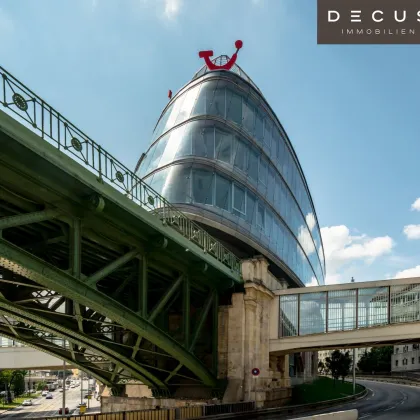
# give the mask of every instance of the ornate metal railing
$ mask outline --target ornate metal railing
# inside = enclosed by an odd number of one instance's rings
[[[4,69],[0,67],[1,80],[0,101],[8,114],[19,118],[24,125],[38,134],[45,140],[54,145],[62,152],[76,160],[83,163],[86,168],[97,175],[100,182],[107,182],[142,207],[152,212],[161,219],[164,224],[171,227],[236,273],[240,274],[240,260],[229,250],[150,187],[146,183],[63,116],[56,110]]]

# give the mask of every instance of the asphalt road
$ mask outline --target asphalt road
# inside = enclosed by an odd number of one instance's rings
[[[358,409],[359,413],[359,420],[365,419],[368,420],[374,419],[387,420],[420,420],[420,387],[417,387],[387,383],[370,381],[357,381],[368,388],[368,395],[363,399],[331,408],[293,416],[276,415],[276,416],[264,417],[264,420],[284,419],[294,419],[312,415],[354,409]]]
[[[51,416],[58,415],[58,411],[62,406],[62,401],[63,393],[57,391],[53,391],[53,399],[47,399],[44,397],[40,397],[32,400],[33,402],[33,406],[20,406],[12,410],[6,412],[2,415],[0,415],[0,420],[34,418],[44,416]],[[81,386],[75,388],[71,388],[66,391],[66,407],[68,407],[70,411],[76,409],[81,399]],[[100,401],[98,402],[92,398],[89,403],[90,408],[97,407],[99,412]],[[83,389],[87,389],[87,381],[84,381]],[[87,403],[86,399],[82,400]],[[86,390],[82,393],[85,394]]]

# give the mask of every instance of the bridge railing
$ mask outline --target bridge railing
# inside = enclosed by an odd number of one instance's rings
[[[394,324],[414,322],[420,322],[420,284],[416,282],[412,284],[392,284],[390,280],[387,286],[358,288],[353,285],[347,289],[314,291],[306,290],[296,293],[286,293],[279,296],[279,337],[289,337],[352,330]]]
[[[240,275],[241,271],[240,260],[229,250],[150,187],[132,171],[124,165],[31,90],[0,66],[1,81],[0,94],[0,101],[8,114],[18,119],[27,127],[38,134],[43,139],[54,145],[62,152],[83,164],[87,169],[96,174],[99,182],[106,182],[110,184],[140,206],[154,213],[161,218],[164,224],[173,228],[186,238],[197,245],[205,252],[211,255],[224,265]]]

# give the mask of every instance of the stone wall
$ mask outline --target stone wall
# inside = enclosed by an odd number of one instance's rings
[[[245,293],[237,293],[232,295],[232,305],[219,308],[219,370],[218,374],[220,378],[228,378],[228,386],[224,396],[223,403],[256,400],[257,407],[281,405],[287,402],[290,397],[290,386],[288,362],[288,356],[282,356],[271,358],[269,354],[270,322],[277,322],[278,315],[272,319],[272,302],[274,295],[270,289],[275,279],[268,270],[268,262],[262,257],[256,257],[242,262],[242,271]],[[252,370],[257,367],[261,373],[257,377],[252,375]]]
[[[161,399],[132,397],[118,397],[110,396],[108,397],[101,397],[101,412],[106,413],[124,411],[131,411],[151,409],[155,409],[157,406],[161,408],[174,408],[197,405],[205,405],[206,402],[202,402],[194,400]]]

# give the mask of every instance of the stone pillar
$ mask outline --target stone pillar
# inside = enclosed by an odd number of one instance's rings
[[[272,386],[273,372],[277,372],[279,360],[283,370],[275,384],[275,388],[290,386],[288,363],[288,356],[277,357],[275,363],[269,364],[275,359],[270,359],[269,351],[270,323],[274,295],[268,287],[275,279],[268,271],[268,262],[262,257],[257,257],[242,262],[242,271],[245,293],[237,293],[232,295],[232,305],[228,307],[220,307],[219,312],[219,377],[228,377],[228,385],[224,398],[224,402],[233,402],[255,400],[260,408],[264,406],[267,399],[267,393],[272,392]],[[254,368],[259,369],[260,374],[257,378],[251,374]],[[273,321],[277,322],[278,314],[276,314]]]

